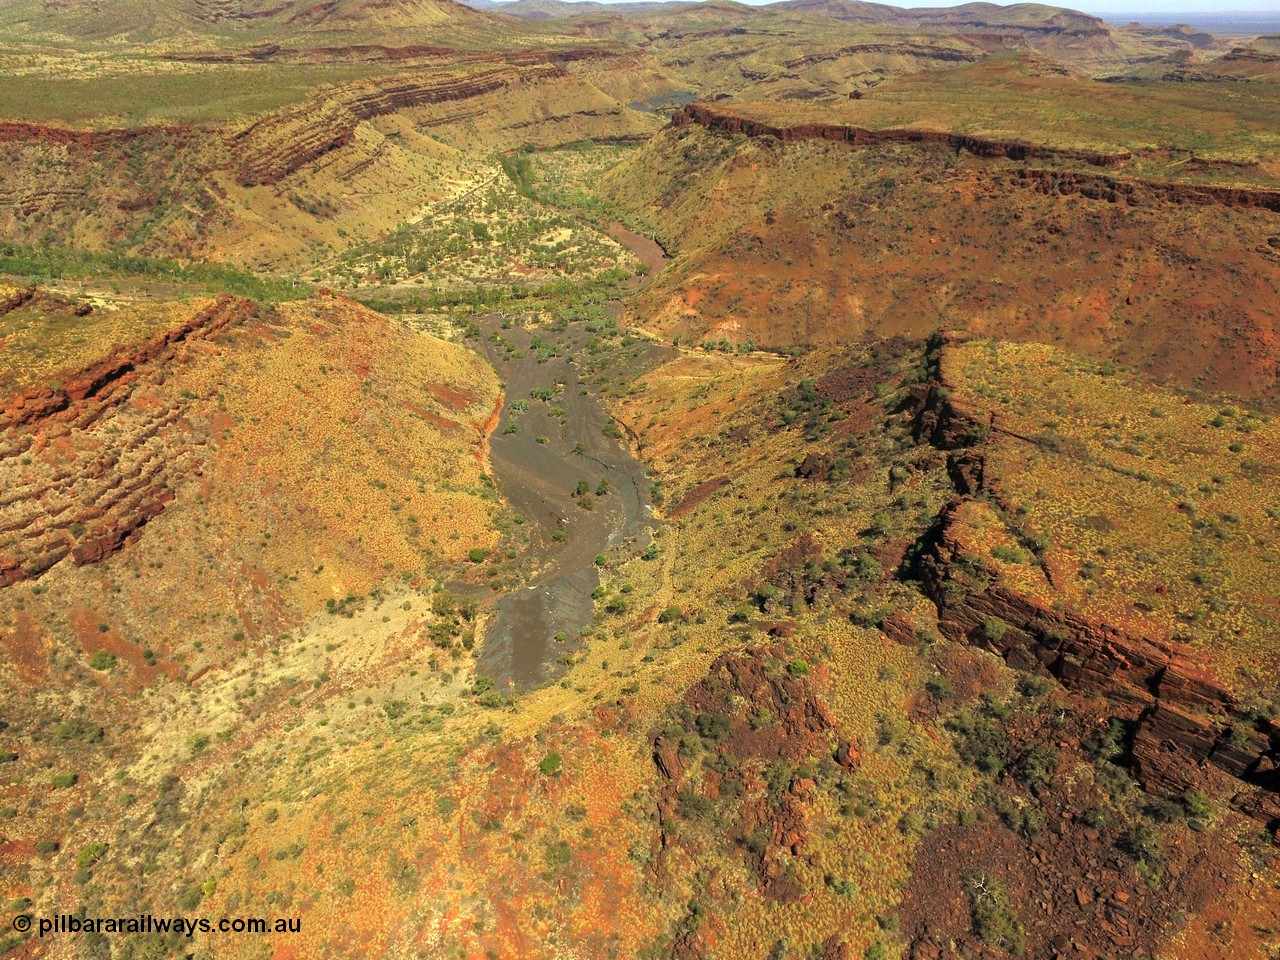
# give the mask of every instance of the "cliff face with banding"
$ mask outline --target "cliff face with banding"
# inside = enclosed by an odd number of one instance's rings
[[[394,66],[359,80],[323,86],[284,106],[248,118],[234,115],[189,125],[83,130],[34,123],[0,122],[0,237],[20,244],[118,250],[155,256],[301,267],[317,242],[341,248],[353,238],[366,239],[396,225],[401,203],[419,206],[440,199],[447,179],[433,158],[441,142],[486,154],[525,146],[555,146],[586,140],[628,141],[651,133],[662,122],[653,114],[625,106],[669,94],[674,84],[642,54],[598,46],[470,53],[423,47],[388,56]],[[254,49],[249,60],[278,59],[288,52]],[[378,47],[351,53],[358,61],[383,59]],[[334,49],[332,62],[343,62],[344,52]]]
[[[1242,781],[1239,803],[1267,821],[1280,815],[1280,726],[1272,719],[1259,725],[1209,671],[1203,657],[1182,644],[1128,633],[1109,624],[1065,610],[1054,609],[1015,591],[993,585],[981,591],[968,590],[956,572],[963,558],[974,556],[955,517],[965,509],[965,501],[957,501],[940,518],[936,543],[923,564],[925,586],[939,609],[939,628],[948,638],[987,646],[1016,668],[1047,671],[1069,688],[1105,697],[1113,714],[1133,724],[1131,758],[1138,776],[1149,788],[1170,793],[1183,791],[1197,782],[1197,769],[1208,764]],[[983,626],[994,618],[1006,626],[1000,638],[989,638]]]
[[[65,376],[61,385],[26,390],[0,404],[0,547],[0,587],[35,577],[69,555],[78,565],[98,561],[122,547],[173,499],[173,487],[181,477],[197,470],[202,443],[192,442],[190,425],[184,422],[186,401],[163,390],[167,366],[186,344],[211,339],[251,313],[249,303],[223,297],[162,334],[142,344],[117,350],[89,367]]]
[[[78,130],[32,123],[0,121],[0,143],[19,143],[27,141],[35,141],[48,144],[67,145],[96,149],[119,145],[156,136],[179,135],[189,131],[188,127],[174,126],[152,126],[99,130]]]
[[[1121,168],[1134,159],[1129,152],[1108,153],[1061,148],[1016,141],[1005,141],[933,130],[894,128],[875,130],[850,125],[813,123],[779,126],[717,110],[705,104],[688,104],[673,117],[673,126],[679,128],[695,124],[717,133],[777,139],[785,143],[824,140],[858,146],[897,144],[941,145],[982,158],[1022,161],[1049,160],[1075,162],[1103,168]],[[1124,179],[1104,174],[1026,168],[1008,172],[990,172],[1006,186],[1029,188],[1044,194],[1073,195],[1135,205],[1158,202],[1262,209],[1280,213],[1280,190],[1151,179]]]
[[[1020,169],[1009,174],[1007,182],[1012,186],[1028,187],[1042,194],[1073,195],[1132,205],[1144,205],[1156,202],[1259,209],[1280,213],[1280,191],[1253,188],[1179,182],[1164,180],[1131,180],[1085,173],[1036,169]]]
[[[74,419],[78,414],[77,406],[92,401],[107,403],[118,402],[121,396],[117,391],[127,390],[146,364],[168,355],[176,345],[190,339],[208,339],[250,311],[247,302],[223,298],[212,306],[200,311],[187,321],[138,347],[118,350],[89,367],[72,374],[62,386],[31,389],[6,400],[0,407],[0,430],[23,426],[38,426],[39,422],[56,414],[63,414]]]
[[[676,128],[697,124],[715,132],[774,138],[787,143],[818,139],[860,146],[891,144],[944,144],[956,150],[965,150],[977,156],[1018,160],[1039,159],[1060,159],[1077,161],[1100,167],[1118,167],[1132,159],[1128,152],[1110,153],[1065,149],[1014,141],[1003,141],[933,130],[900,128],[875,130],[850,125],[813,123],[779,126],[722,112],[703,104],[688,104],[673,116],[673,124]]]
[[[336,97],[264,117],[228,139],[233,155],[240,157],[235,177],[242,186],[271,185],[331,152],[352,143],[359,122],[424,105],[468,100],[498,92],[518,80],[537,82],[566,76],[560,68],[546,64],[524,70],[502,68],[443,79],[435,78],[396,77],[365,86],[342,90]]]
[[[1147,789],[1174,794],[1199,784],[1208,772],[1234,778],[1233,805],[1275,830],[1280,824],[1280,721],[1260,715],[1221,684],[1204,653],[1169,639],[1140,634],[1008,586],[985,558],[990,554],[982,543],[970,540],[969,514],[986,508],[979,498],[990,489],[983,449],[989,426],[979,413],[957,406],[947,385],[939,382],[914,388],[917,438],[948,452],[948,467],[958,495],[941,514],[925,543],[919,570],[926,592],[937,605],[940,631],[951,640],[984,646],[1018,669],[1048,672],[1069,689],[1106,699],[1108,712],[1128,724],[1129,738],[1126,759]]]

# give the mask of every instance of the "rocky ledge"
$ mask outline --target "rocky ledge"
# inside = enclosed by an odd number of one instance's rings
[[[919,570],[924,589],[937,606],[940,631],[951,640],[983,646],[1002,656],[1014,668],[1050,673],[1069,689],[1106,698],[1110,714],[1125,722],[1129,734],[1125,757],[1146,789],[1174,794],[1201,783],[1208,776],[1226,774],[1235,808],[1276,830],[1280,825],[1280,721],[1257,714],[1218,681],[1200,652],[1166,638],[1142,636],[1004,586],[982,550],[966,542],[966,515],[985,506],[980,499],[988,491],[983,446],[990,441],[991,427],[977,412],[960,408],[949,385],[936,381],[913,392],[917,438],[949,452],[948,465],[958,494],[939,516],[922,546]],[[933,345],[935,350],[946,349],[946,338]]]
[[[198,470],[202,447],[187,418],[190,397],[165,388],[169,365],[184,342],[208,339],[251,312],[248,302],[223,298],[165,333],[137,347],[120,350],[67,378],[62,386],[28,390],[0,405],[0,544],[0,588],[38,576],[68,556],[77,564],[97,562],[119,549],[172,501],[178,480]]]
[[[725,112],[701,103],[693,103],[673,115],[673,127],[680,128],[696,124],[718,133],[774,138],[785,143],[819,139],[859,146],[894,144],[938,144],[979,157],[1020,161],[1045,160],[1069,161],[1105,168],[1122,167],[1134,158],[1129,152],[1108,153],[1054,147],[1018,141],[1003,141],[941,131],[902,128],[870,129],[850,125],[813,123],[779,126]],[[1010,171],[992,171],[992,175],[1003,187],[1023,187],[1047,194],[1074,195],[1137,206],[1160,202],[1179,204],[1252,208],[1280,212],[1280,190],[1153,179],[1125,179],[1106,174],[1027,168]]]
[[[701,103],[688,104],[673,116],[673,124],[676,128],[697,124],[715,132],[773,138],[786,142],[820,139],[860,146],[902,143],[909,144],[944,144],[956,150],[965,150],[977,156],[1021,160],[1049,158],[1080,161],[1094,166],[1107,167],[1121,166],[1133,158],[1129,152],[1110,153],[1050,147],[1021,141],[1002,141],[934,130],[901,128],[871,129],[851,125],[814,123],[779,126],[719,111]]]

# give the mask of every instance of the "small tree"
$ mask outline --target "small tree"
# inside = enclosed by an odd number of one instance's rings
[[[91,866],[102,858],[105,854],[108,848],[107,843],[95,842],[88,845],[81,850],[76,859],[77,866],[83,869]]]
[[[993,643],[997,643],[1004,638],[1008,630],[1008,626],[1004,621],[997,617],[992,616],[985,619],[981,628],[981,635],[984,640]]]

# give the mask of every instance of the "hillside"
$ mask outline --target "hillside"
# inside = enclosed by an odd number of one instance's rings
[[[701,3],[604,5],[536,0],[521,0],[501,6],[501,12],[525,20],[532,28],[626,42],[643,48],[708,94],[801,101],[849,94],[876,86],[887,78],[1013,52],[1049,58],[1091,75],[1109,75],[1131,65],[1182,52],[1210,55],[1229,51],[1230,45],[1202,34],[1113,26],[1093,16],[1037,4],[968,4],[954,8],[910,9],[863,2],[792,0],[760,6],[721,0]]]
[[[394,40],[399,44],[435,42],[439,44],[489,45],[509,31],[507,26],[453,0],[339,0],[318,4],[292,0],[189,0],[159,5],[127,0],[94,0],[56,4],[19,0],[0,5],[0,22],[15,40],[25,35],[44,39],[119,45],[120,41],[183,47],[199,44],[218,44],[282,42],[292,46],[328,43],[376,43]]]
[[[534,960],[1229,960],[1280,955],[1280,608],[1273,571],[1280,560],[1280,92],[1268,44],[1175,26],[1120,25],[1039,3],[910,9],[853,0],[657,3],[297,0],[0,0],[0,882],[5,960],[293,960],[515,958]]]
[[[777,347],[867,336],[922,335],[941,326],[1068,345],[1200,389],[1236,393],[1267,403],[1276,389],[1275,316],[1277,183],[1265,134],[1251,124],[1269,93],[1235,99],[1239,132],[1206,150],[1197,124],[1222,124],[1209,91],[1162,100],[1163,92],[1120,87],[1086,100],[1079,81],[1040,76],[1023,66],[1006,73],[985,71],[988,87],[974,87],[972,67],[886,86],[873,96],[845,105],[781,110],[769,104],[697,106],[604,178],[604,194],[651,226],[677,259],[636,306],[649,328],[684,339]],[[1072,95],[1083,98],[1073,127],[1036,128],[1051,96],[1062,111]],[[946,115],[936,109],[942,89],[964,89]],[[1168,126],[1147,131],[1133,116],[1171,118]],[[1172,340],[1161,333],[1171,320],[1189,334]]]
[[[472,63],[415,70],[408,67],[330,86],[300,102],[242,118],[197,122],[154,122],[133,128],[83,131],[26,122],[0,126],[0,150],[6,169],[0,184],[0,235],[12,242],[217,260],[263,268],[300,270],[473,189],[496,171],[491,152],[526,146],[554,146],[591,138],[624,139],[652,132],[658,121],[619,102],[601,89],[625,84],[618,93],[625,98],[667,89],[661,74],[645,76],[643,64],[610,51],[594,51],[569,71],[535,54],[530,65]],[[201,68],[208,75],[250,83],[257,70],[218,65]],[[108,106],[70,99],[80,124]],[[109,95],[99,84],[95,96]]]
[[[1267,631],[1268,608],[1249,594],[1269,549],[1207,561],[1205,581],[1168,578],[1148,609],[1120,576],[1163,518],[1168,483],[1227,473],[1196,515],[1239,514],[1228,529],[1263,530],[1251,491],[1272,466],[1271,425],[1236,413],[1222,428],[1204,425],[1216,412],[1054,350],[951,339],[819,349],[799,359],[685,350],[637,357],[618,331],[582,350],[583,318],[534,328],[546,344],[579,357],[585,385],[629,384],[612,406],[661,484],[664,520],[652,550],[611,552],[584,644],[569,651],[560,683],[499,697],[470,666],[474,609],[444,593],[500,509],[482,478],[494,378],[466,348],[413,334],[345,302],[321,298],[258,311],[235,301],[194,301],[119,352],[134,369],[111,381],[71,349],[34,383],[59,376],[69,404],[45,414],[9,402],[8,438],[29,451],[7,468],[36,486],[87,450],[120,449],[124,477],[147,449],[163,494],[132,528],[123,512],[77,526],[45,525],[42,542],[71,548],[42,575],[24,558],[5,593],[6,703],[37,689],[5,730],[10,889],[41,904],[79,895],[91,911],[138,903],[138,870],[149,865],[142,909],[301,915],[294,956],[391,954],[449,940],[470,950],[552,957],[561,938],[581,949],[680,956],[753,955],[778,943],[828,943],[828,949],[998,942],[967,918],[976,884],[994,887],[1032,957],[1062,935],[1103,956],[1130,943],[1161,950],[1221,905],[1275,907],[1268,885],[1238,861],[1273,811],[1266,780],[1280,743],[1264,712],[1278,691],[1266,671],[1231,672]],[[1167,659],[1155,694],[1115,695],[1109,667],[1117,649],[1129,660],[1123,680],[1141,689],[1144,651]],[[39,292],[6,315],[11,331],[76,307]],[[1168,470],[1117,485],[1104,470],[1124,467],[1151,441]],[[1220,620],[1248,625],[1218,674],[1173,665],[1224,652]],[[379,918],[357,941],[336,933],[325,918],[358,903]],[[1035,492],[1079,482],[1082,468],[1100,477],[1084,510]],[[209,935],[195,941],[209,956],[255,956],[257,939]],[[1130,778],[1189,800],[1177,815],[1154,812]],[[1171,615],[1218,593],[1232,605],[1204,613],[1187,636]],[[196,576],[202,597],[157,619],[155,603]],[[287,458],[297,435],[326,453],[320,474]],[[1096,825],[1068,842],[1025,811]],[[1107,720],[1138,724],[1132,754],[1106,744]],[[1115,436],[1091,434],[1092,403],[1126,424]],[[1202,433],[1245,437],[1246,454],[1205,449]],[[284,392],[304,398],[287,417],[264,417]],[[126,712],[126,691],[150,691],[145,717]],[[1169,414],[1152,441],[1136,435],[1157,408]],[[1178,749],[1152,758],[1143,745],[1172,737]],[[127,938],[131,949],[164,950],[162,938]],[[66,523],[52,489],[38,502]],[[1044,678],[1025,672],[1049,648]],[[925,885],[922,866],[955,882]],[[1029,877],[1053,878],[1047,901]],[[1172,538],[1160,556],[1187,556]],[[142,823],[166,826],[161,845]]]
[[[266,309],[228,298],[183,301],[159,308],[69,300],[39,291],[0,317],[9,360],[39,350],[43,366],[7,388],[3,417],[5,486],[3,559],[6,738],[21,758],[6,766],[4,876],[12,897],[62,882],[46,858],[28,861],[22,851],[51,836],[72,852],[103,833],[103,822],[138,817],[177,783],[214,785],[233,768],[232,753],[274,739],[286,721],[273,711],[282,698],[380,688],[419,654],[414,639],[432,623],[430,598],[400,602],[353,633],[352,611],[386,603],[388,593],[417,597],[465,561],[468,549],[494,544],[500,506],[484,481],[485,437],[498,394],[492,370],[462,347],[409,332],[350,302],[325,296]],[[45,762],[73,771],[75,806],[42,800]],[[125,867],[131,842],[110,832],[107,839]],[[115,348],[89,361],[86,340]],[[37,344],[26,339],[32,325],[47,331]],[[133,793],[122,802],[117,784],[126,782]]]

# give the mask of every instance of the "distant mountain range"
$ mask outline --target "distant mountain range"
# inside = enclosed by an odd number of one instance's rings
[[[358,34],[362,41],[373,42],[397,37],[402,41],[420,42],[426,39],[462,41],[500,28],[497,21],[473,8],[448,0],[259,0],[175,0],[159,3],[131,0],[0,0],[0,28],[7,32],[49,34],[89,40],[120,38],[167,40],[184,37],[292,39],[301,36],[337,36]]]

